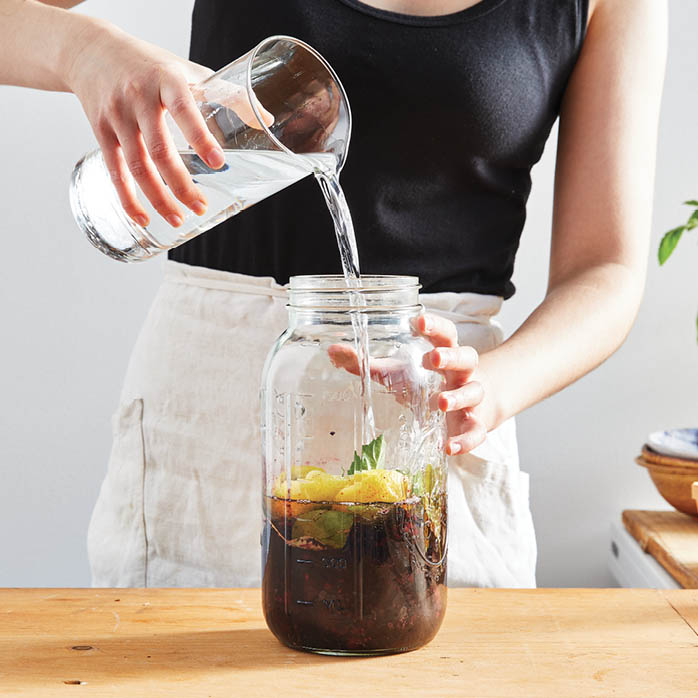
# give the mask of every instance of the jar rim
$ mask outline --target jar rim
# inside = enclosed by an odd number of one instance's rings
[[[362,274],[357,281],[357,286],[351,286],[342,274],[329,274],[327,275],[300,275],[289,277],[289,288],[290,292],[347,293],[361,293],[417,290],[421,288],[418,277],[409,275],[394,275]]]
[[[298,311],[314,311],[334,313],[358,312],[363,313],[380,313],[402,311],[419,312],[419,279],[415,276],[389,275],[363,275],[357,280],[358,286],[352,286],[343,275],[308,275],[291,277],[289,285],[289,310]]]

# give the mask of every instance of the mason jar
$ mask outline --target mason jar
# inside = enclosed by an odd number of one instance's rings
[[[441,387],[442,376],[423,367],[423,356],[433,347],[412,328],[421,311],[418,278],[406,276],[362,276],[357,287],[349,287],[342,276],[298,276],[290,279],[289,325],[267,357],[262,386],[263,473],[263,607],[268,628],[287,646],[325,654],[372,655],[413,650],[432,640],[442,621],[446,604],[446,561],[447,533],[445,421],[433,398]],[[368,348],[370,378],[362,377],[362,348]]]

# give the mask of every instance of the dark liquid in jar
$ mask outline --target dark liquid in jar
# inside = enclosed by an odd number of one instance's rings
[[[431,509],[434,521],[430,520],[420,499],[388,504],[344,505],[333,503],[303,503],[269,498],[264,551],[263,604],[267,624],[280,641],[294,648],[338,654],[371,654],[401,652],[417,648],[429,642],[439,629],[445,612],[446,602],[445,518],[446,502],[445,495],[432,502]],[[297,536],[309,511],[325,516],[319,509],[342,512],[343,530],[325,544],[310,536]],[[329,520],[336,526],[336,515],[328,514]]]

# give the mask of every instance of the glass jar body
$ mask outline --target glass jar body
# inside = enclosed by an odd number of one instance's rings
[[[314,306],[312,297],[295,306],[292,280],[290,326],[269,354],[263,381],[263,605],[268,626],[288,646],[329,654],[380,654],[416,649],[431,640],[441,624],[446,604],[446,547],[447,535],[445,437],[444,418],[430,403],[441,382],[439,375],[422,367],[422,359],[432,346],[413,333],[412,322],[422,308],[417,304],[386,305],[380,291],[365,308]],[[367,334],[371,365],[371,401],[375,423],[375,439],[368,444],[362,426],[361,385],[356,359],[356,329],[360,325]]]

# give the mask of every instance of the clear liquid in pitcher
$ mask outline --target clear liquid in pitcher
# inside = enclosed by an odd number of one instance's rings
[[[111,182],[100,151],[90,152],[75,169],[74,176],[78,178],[71,188],[71,204],[75,216],[87,230],[92,243],[111,257],[123,261],[141,261],[158,252],[181,244],[267,197],[317,171],[335,171],[337,158],[331,153],[313,153],[290,156],[282,151],[252,150],[224,150],[226,163],[217,171],[210,168],[191,150],[182,150],[180,155],[193,180],[208,200],[208,208],[204,216],[198,216],[182,205],[183,223],[179,228],[172,227],[158,214],[137,186],[136,191],[150,219],[149,225],[143,228],[131,220],[123,210]],[[100,207],[89,207],[90,202],[100,201]]]

